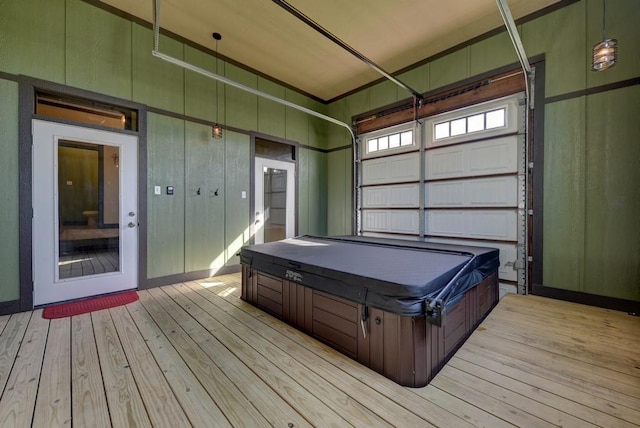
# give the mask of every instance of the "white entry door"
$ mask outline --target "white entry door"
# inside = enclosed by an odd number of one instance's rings
[[[137,288],[138,256],[138,218],[137,171],[138,141],[136,136],[37,120],[32,121],[33,144],[33,214],[32,225],[33,237],[32,248],[33,258],[34,306]]]
[[[254,202],[255,208],[254,239],[255,244],[275,241],[295,236],[295,163],[255,157],[255,197]]]

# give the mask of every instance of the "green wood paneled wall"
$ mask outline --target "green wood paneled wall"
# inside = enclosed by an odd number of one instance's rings
[[[638,184],[640,180],[639,131],[640,97],[638,85],[609,92],[550,103],[545,106],[544,228],[543,233],[543,279],[546,286],[640,301],[640,239],[638,218],[640,195]],[[526,52],[530,57],[544,53],[546,70],[545,96],[550,97],[640,77],[640,2],[633,0],[618,0],[607,2],[607,36],[617,38],[619,43],[619,64],[604,73],[590,72],[591,47],[602,39],[602,4],[601,0],[583,0],[518,26]],[[425,92],[516,62],[517,57],[507,34],[503,32],[402,74],[400,78],[420,91]],[[351,152],[346,148],[328,155],[328,234],[351,233]],[[328,107],[329,115],[349,122],[353,116],[407,98],[407,93],[398,87],[394,98],[387,81],[334,102]],[[328,148],[337,148],[351,145],[341,129],[329,127]]]
[[[253,196],[250,191],[250,172],[248,167],[250,159],[250,138],[246,135],[228,131],[225,135],[225,170],[226,174],[225,187],[225,214],[226,218],[225,229],[225,253],[226,265],[239,264],[239,259],[236,254],[242,245],[248,242],[250,238],[249,217],[250,200]],[[246,192],[246,197],[242,198],[242,192]],[[241,169],[240,165],[248,166]]]
[[[0,0],[0,71],[17,75],[25,75],[142,103],[152,107],[249,131],[259,132],[322,148],[326,147],[328,125],[324,121],[249,94],[166,62],[152,56],[153,34],[151,30],[78,0]],[[249,240],[250,164],[250,136],[226,131],[223,140],[212,140],[208,126],[151,112],[148,116],[148,166],[147,199],[148,229],[147,277],[152,278],[216,268],[237,263],[236,251]],[[16,82],[0,81],[0,141],[3,151],[0,174],[5,186],[0,196],[4,244],[0,253],[0,267],[4,275],[0,285],[0,302],[17,299],[19,295],[18,236],[18,99]],[[300,188],[308,192],[300,209],[306,219],[300,233],[326,233],[326,154],[310,151],[305,162],[306,171],[300,172]],[[327,107],[302,95],[238,67],[218,61],[218,73],[239,82],[325,113]],[[211,71],[216,72],[215,57],[161,35],[159,50]],[[153,194],[155,184],[161,186],[163,194],[158,196]],[[174,186],[174,196],[165,195],[168,184]],[[194,194],[199,186],[201,195]],[[218,196],[211,196],[218,188]]]
[[[185,137],[185,121],[150,113],[148,117],[147,151],[148,173],[147,206],[148,211],[147,244],[147,270],[150,278],[177,274],[185,272]],[[174,195],[166,195],[166,186],[174,186]],[[161,186],[162,195],[154,195],[154,186]]]
[[[18,148],[18,83],[0,79],[0,153],[0,180],[3,184],[3,189],[0,193],[0,224],[2,228],[2,245],[0,245],[0,272],[2,272],[2,280],[0,280],[0,301],[16,300],[19,296],[19,259],[18,255],[19,237],[19,220],[18,205],[19,201],[18,178],[19,159]]]
[[[185,268],[186,272],[210,269],[219,269],[225,265],[224,241],[225,229],[225,142],[221,140],[212,140],[210,127],[187,122],[185,135],[186,147],[185,224]]]

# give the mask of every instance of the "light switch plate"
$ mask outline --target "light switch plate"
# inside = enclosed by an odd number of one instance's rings
[[[155,186],[154,189],[154,194],[157,195],[161,195],[162,189],[161,191],[161,186]]]
[[[241,194],[241,198],[244,199],[246,198],[246,191],[242,191]]]

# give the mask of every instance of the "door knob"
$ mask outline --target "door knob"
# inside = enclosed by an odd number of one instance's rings
[[[133,228],[137,225],[135,223],[131,222],[129,222],[128,225],[129,228]]]
[[[129,217],[134,217],[135,215],[136,214],[132,211],[131,210],[128,214]]]

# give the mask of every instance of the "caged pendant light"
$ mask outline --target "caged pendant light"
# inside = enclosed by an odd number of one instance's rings
[[[218,98],[218,81],[216,81],[216,121],[212,128],[212,136],[214,139],[218,139],[222,138],[223,134],[223,130],[218,120],[219,113]],[[218,42],[222,37],[220,33],[214,32],[212,35],[216,42],[215,48],[216,64],[216,74],[218,74]]]
[[[602,35],[602,41],[594,46],[592,50],[592,62],[591,71],[603,71],[615,65],[617,61],[617,40],[612,38],[607,39],[605,33],[606,11],[606,2],[603,0],[603,12]]]

